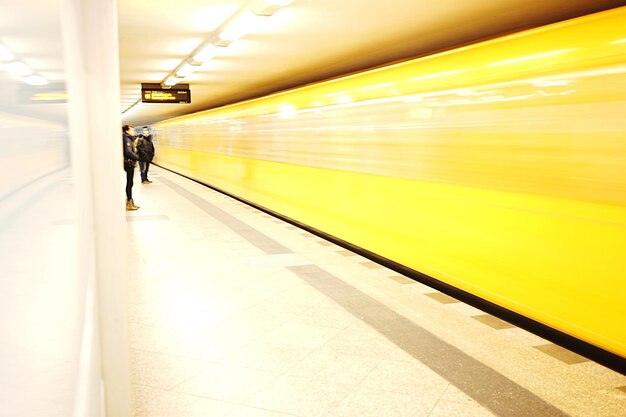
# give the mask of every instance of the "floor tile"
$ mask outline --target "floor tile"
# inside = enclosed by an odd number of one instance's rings
[[[577,354],[571,351],[554,344],[547,344],[545,345],[535,346],[535,348],[545,353],[562,362],[569,364],[575,364],[589,361],[590,360]]]
[[[381,265],[377,263],[373,262],[361,262],[360,264],[365,267],[369,269],[382,269],[385,268]]]
[[[344,329],[354,322],[357,318],[354,315],[347,312],[343,309],[339,307],[314,306],[309,308],[298,317],[301,323],[317,326],[328,327],[339,329]]]
[[[324,416],[348,394],[352,387],[340,384],[289,376],[283,376],[246,402],[245,405],[306,417],[313,417]]]
[[[299,347],[274,345],[262,341],[258,341],[238,350],[221,362],[230,366],[240,367],[244,367],[275,372],[285,372],[311,353],[313,349],[308,349]]]
[[[352,392],[336,407],[327,415],[330,417],[427,417],[434,408],[439,398],[420,395],[412,395],[395,392],[362,388]]]
[[[424,294],[431,298],[443,304],[459,303],[460,301],[454,298],[443,293],[437,292],[433,293],[430,293]]]
[[[477,403],[471,404],[465,404],[449,401],[439,401],[433,410],[429,415],[429,417],[472,417],[495,417],[495,415],[488,410]]]
[[[508,329],[516,327],[516,326],[498,318],[488,314],[481,314],[483,315],[472,316],[472,318],[488,326],[497,330]]]
[[[401,284],[414,284],[416,281],[409,278],[405,276],[401,275],[391,275],[393,276],[389,276],[388,278]]]
[[[190,358],[185,358],[157,353],[134,350],[131,358],[132,382],[135,384],[164,389],[170,389],[185,380],[191,377],[210,365],[208,362]]]
[[[396,350],[397,346],[386,338],[374,330],[366,326],[358,325],[360,326],[351,325],[327,342],[321,349],[325,351],[335,352],[350,355],[355,355],[373,357],[383,357],[390,354]]]
[[[238,406],[225,416],[227,417],[300,417],[295,415],[291,414],[280,413],[263,409],[244,406]]]
[[[175,391],[187,394],[231,402],[240,404],[279,376],[280,374],[248,368],[234,367],[222,364],[209,367],[176,387]]]
[[[449,384],[449,382],[427,367],[416,360],[410,362],[398,361],[394,361],[385,359],[377,365],[377,367],[363,380],[361,384],[364,388],[390,391],[408,394],[418,393],[438,398],[444,393]]]
[[[372,357],[356,355],[352,355],[329,351],[319,350],[309,355],[287,372],[287,375],[301,377],[311,379],[328,381],[332,383],[351,385],[357,384],[365,378],[381,361],[381,357]]]
[[[145,404],[141,404],[135,413],[134,417],[219,417],[224,416],[234,408],[234,404],[175,392],[158,390],[154,389],[149,396],[149,401]]]
[[[302,323],[298,321],[289,322],[277,328],[262,338],[261,340],[269,344],[279,346],[283,345],[303,348],[308,349],[317,349],[341,331],[340,329],[329,327],[316,326]]]

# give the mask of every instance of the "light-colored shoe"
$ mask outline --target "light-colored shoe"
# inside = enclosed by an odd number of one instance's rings
[[[150,181],[144,180],[146,181],[142,181],[142,184],[148,184],[152,182]]]
[[[148,180],[147,179],[147,183],[152,183],[152,181]]]
[[[133,206],[133,210],[136,210],[140,208],[140,206],[135,205],[135,204],[132,198],[130,200],[130,204],[132,208]]]
[[[126,200],[126,210],[130,211],[132,210],[136,210],[139,208],[133,205],[135,204],[132,204],[132,200]]]

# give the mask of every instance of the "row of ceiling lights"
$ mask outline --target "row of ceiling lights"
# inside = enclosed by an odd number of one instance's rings
[[[217,55],[220,47],[226,47],[235,41],[258,28],[262,22],[262,19],[266,18],[282,8],[289,6],[295,0],[256,0],[246,9],[241,12],[236,16],[230,19],[223,30],[221,30],[217,36],[213,35],[198,46],[191,56],[182,61],[176,69],[167,76],[161,84],[165,87],[170,87],[175,85],[194,72]]]
[[[254,0],[249,6],[239,13],[225,20],[221,27],[205,40],[171,72],[167,75],[161,83],[162,87],[169,88],[181,82],[217,55],[220,47],[225,47],[261,26],[263,20],[275,13],[279,10],[292,4],[294,0]],[[141,97],[125,109],[121,114],[126,114],[132,109],[137,107],[141,102]]]
[[[21,80],[27,84],[39,86],[48,84],[48,81],[44,77],[35,74],[33,70],[23,62],[16,60],[15,56],[7,47],[0,43],[0,63],[2,63],[2,67],[5,71]]]

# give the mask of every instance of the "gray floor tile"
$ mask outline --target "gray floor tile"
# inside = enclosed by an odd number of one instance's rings
[[[460,301],[454,298],[443,293],[437,292],[432,292],[434,293],[430,293],[424,294],[431,298],[443,304],[459,303]]]
[[[472,318],[484,324],[497,330],[515,328],[516,326],[498,318],[488,314],[483,314],[476,316],[472,316]]]
[[[361,262],[360,264],[369,269],[382,269],[385,268],[381,265],[377,263],[373,262]]]
[[[414,284],[416,281],[402,275],[393,275],[388,277],[390,278],[390,279],[397,282],[401,284]]]
[[[411,395],[402,393],[362,388],[352,392],[335,408],[327,415],[330,417],[427,417],[437,404],[438,398],[424,395]]]
[[[590,360],[571,351],[554,344],[547,344],[545,345],[535,346],[535,348],[547,354],[560,361],[571,365],[572,364],[587,362]]]

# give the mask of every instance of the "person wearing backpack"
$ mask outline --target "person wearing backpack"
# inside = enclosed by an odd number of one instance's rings
[[[147,126],[144,126],[142,130],[142,136],[138,137],[136,145],[137,149],[137,153],[139,157],[139,164],[142,182],[142,184],[149,184],[153,182],[148,179],[148,173],[150,164],[154,157],[154,147],[151,134]]]

